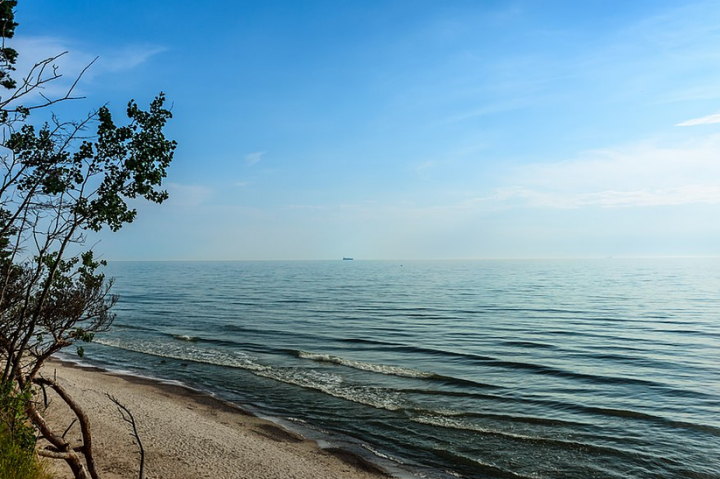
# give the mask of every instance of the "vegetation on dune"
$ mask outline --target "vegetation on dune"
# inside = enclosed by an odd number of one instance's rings
[[[15,469],[30,468],[33,448],[42,456],[65,460],[77,478],[99,477],[92,452],[92,435],[85,412],[55,380],[41,376],[41,366],[54,353],[73,346],[82,357],[82,343],[91,341],[95,333],[105,331],[113,321],[111,310],[118,298],[110,293],[112,283],[101,271],[104,262],[95,259],[92,248],[84,247],[89,234],[107,228],[114,232],[135,219],[136,210],[127,203],[138,198],[161,204],[168,196],[161,186],[174,153],[176,142],[166,139],[163,130],[172,113],[164,107],[165,97],[161,92],[145,111],[132,100],[127,104],[125,124],[117,124],[108,106],[98,108],[79,120],[63,120],[50,112],[54,104],[78,99],[72,94],[82,74],[57,97],[46,96],[47,85],[62,78],[54,62],[64,53],[41,60],[20,78],[14,74],[18,52],[4,44],[15,32],[15,0],[0,0],[0,161],[0,392],[0,431],[8,467],[0,467],[5,475]],[[74,413],[82,435],[81,444],[71,444],[43,418],[50,392],[61,399]],[[0,477],[32,477],[18,474]]]
[[[49,479],[50,476],[45,473],[43,465],[34,453],[36,442],[35,430],[29,422],[25,411],[27,403],[30,399],[30,392],[20,393],[15,392],[9,383],[0,387],[0,479]]]
[[[4,424],[0,424],[0,479],[50,479],[50,477],[46,472],[32,449],[28,449],[24,447],[16,441],[14,436],[7,430]]]

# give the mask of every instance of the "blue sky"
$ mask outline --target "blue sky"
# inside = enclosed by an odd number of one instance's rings
[[[162,89],[173,103],[174,116],[167,133],[180,144],[166,183],[172,198],[162,205],[139,205],[138,220],[116,234],[100,233],[96,249],[109,259],[336,259],[345,256],[367,259],[492,258],[720,255],[720,3],[713,1],[348,1],[79,1],[21,0],[17,10],[18,30],[13,44],[21,53],[21,68],[50,54],[69,50],[58,64],[69,79],[96,56],[100,56],[78,87],[88,99],[58,107],[58,114],[75,117],[105,103],[119,113],[131,97],[144,104]]]

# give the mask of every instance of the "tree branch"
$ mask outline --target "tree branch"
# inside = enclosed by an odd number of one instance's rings
[[[143,479],[144,475],[144,470],[145,454],[143,445],[139,435],[134,417],[127,407],[122,404],[113,396],[106,392],[106,395],[117,407],[122,419],[132,427],[132,431],[131,435],[136,439],[139,447],[140,457],[139,479]]]

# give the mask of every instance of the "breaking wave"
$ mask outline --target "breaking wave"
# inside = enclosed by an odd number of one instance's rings
[[[378,364],[348,359],[327,354],[323,354],[303,351],[298,351],[297,356],[303,359],[307,359],[319,362],[335,364],[370,372],[409,378],[432,378],[438,376],[433,373],[425,372],[412,369],[389,365]]]

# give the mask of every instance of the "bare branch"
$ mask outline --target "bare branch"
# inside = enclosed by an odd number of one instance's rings
[[[21,113],[25,114],[31,110],[42,109],[63,101],[82,99],[82,96],[72,96],[73,92],[81,79],[92,65],[96,62],[99,57],[95,57],[90,63],[85,66],[62,97],[50,99],[41,92],[38,93],[46,101],[33,105],[28,106],[8,107],[13,103],[15,103],[22,98],[37,90],[41,90],[45,85],[62,77],[57,71],[57,66],[52,63],[69,52],[65,51],[57,55],[47,58],[36,63],[30,70],[27,76],[23,79],[22,83],[7,100],[0,101],[0,109],[8,113]],[[52,67],[52,73],[46,75],[46,71],[48,67]]]
[[[76,416],[79,422],[83,441],[79,451],[84,455],[87,465],[87,469],[92,479],[99,479],[92,448],[92,437],[89,419],[77,402],[68,394],[66,390],[55,381],[41,377],[36,379],[32,382],[39,385],[43,384],[51,387],[70,408]],[[70,445],[61,437],[55,436],[40,415],[34,409],[30,417],[46,438],[47,436],[51,443],[61,451],[67,451]],[[44,431],[40,426],[44,425]]]
[[[73,419],[73,420],[63,433],[61,437],[64,439],[72,427],[77,421],[77,419]]]
[[[143,445],[139,435],[134,417],[127,407],[122,404],[113,396],[106,392],[106,395],[116,406],[123,420],[129,424],[132,428],[132,432],[131,434],[136,440],[138,444],[140,455],[139,479],[143,479],[144,475],[144,470],[145,454]]]

